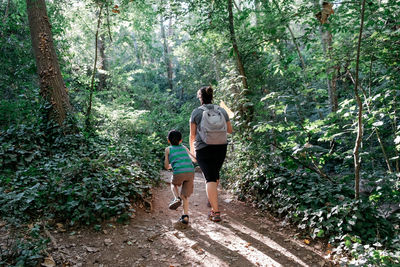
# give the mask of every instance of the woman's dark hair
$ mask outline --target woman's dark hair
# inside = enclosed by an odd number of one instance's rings
[[[182,139],[182,133],[177,130],[173,130],[169,131],[168,135],[168,139],[172,145],[179,145],[179,143]]]
[[[199,89],[199,94],[201,103],[204,104],[211,104],[213,99],[213,90],[211,86],[204,86]]]

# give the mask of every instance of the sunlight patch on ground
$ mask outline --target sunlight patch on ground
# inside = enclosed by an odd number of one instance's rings
[[[247,227],[242,224],[236,223],[232,223],[234,222],[230,221],[229,225],[236,230],[251,237],[252,238],[257,240],[263,244],[278,252],[285,257],[290,259],[297,263],[300,266],[309,266],[304,262],[295,255],[294,255],[289,251],[271,239]]]
[[[182,250],[182,255],[186,260],[186,262],[179,262],[179,264],[191,264],[194,266],[210,266],[227,267],[231,265],[222,259],[217,255],[215,255],[206,250],[208,248],[212,248],[212,244],[204,241],[204,244],[200,244],[194,240],[190,239],[181,232],[177,231],[167,233],[166,237],[174,244],[177,249],[177,251]],[[172,258],[167,262],[171,265],[177,264]]]
[[[239,237],[237,234],[229,229],[220,226],[213,231],[206,232],[207,235],[214,241],[225,247],[238,256],[232,256],[233,259],[237,258],[241,256],[245,258],[249,262],[250,262],[255,266],[274,266],[278,267],[283,266],[278,262],[254,247],[248,242]],[[253,235],[249,233],[250,236],[253,237]]]

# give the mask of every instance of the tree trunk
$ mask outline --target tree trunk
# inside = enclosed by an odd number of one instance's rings
[[[337,82],[337,78],[341,67],[337,65],[331,66],[333,62],[332,51],[333,50],[332,43],[332,33],[328,30],[324,31],[322,27],[320,27],[320,32],[323,49],[325,55],[328,60],[326,71],[327,76],[326,80],[330,107],[332,112],[337,112],[338,108]],[[332,10],[333,5],[328,2],[323,2],[321,7],[321,11],[315,16],[320,20],[321,25],[329,23],[328,19],[330,15],[334,13],[333,8]]]
[[[85,123],[86,125],[86,129],[90,128],[90,119],[91,113],[92,103],[94,88],[94,79],[96,74],[98,55],[98,42],[99,38],[98,38],[101,21],[101,15],[103,7],[103,4],[101,4],[98,14],[97,28],[95,36],[95,58],[93,67],[93,71],[91,80],[91,84],[89,98],[89,102],[86,114],[86,119]]]
[[[237,66],[241,79],[243,87],[242,102],[243,104],[240,105],[240,113],[242,120],[246,122],[246,128],[252,120],[253,114],[253,106],[248,99],[249,93],[246,73],[239,50],[235,34],[233,16],[233,5],[232,0],[228,0],[228,4],[229,22],[230,37],[232,44],[234,54],[235,54]]]
[[[212,58],[214,70],[215,76],[216,81],[219,82],[221,79],[221,74],[220,76],[221,71],[220,64],[217,57],[217,54],[215,46],[213,46],[213,56]]]
[[[171,91],[173,90],[173,86],[172,75],[173,73],[172,68],[172,64],[170,58],[169,52],[167,39],[166,37],[165,30],[163,22],[163,17],[160,22],[161,28],[161,33],[163,41],[164,53],[164,58],[166,66],[167,72],[168,82],[168,86]]]
[[[107,59],[105,53],[105,37],[103,33],[99,38],[98,43],[99,62],[98,66],[99,72],[99,76],[98,74],[99,81],[98,90],[105,90],[107,87],[107,80],[106,82],[108,68]]]
[[[261,1],[259,0],[254,0],[255,16],[255,21],[256,27],[258,27],[260,23]]]
[[[230,37],[232,44],[233,49],[236,59],[238,70],[241,76],[243,87],[246,91],[248,89],[247,78],[244,67],[238,47],[235,34],[233,19],[232,2],[232,0],[228,0],[229,23]]]
[[[44,99],[48,101],[51,105],[49,116],[49,119],[53,119],[61,125],[66,117],[68,111],[71,108],[65,84],[62,77],[58,60],[54,46],[49,19],[47,15],[45,0],[26,0],[29,23],[33,50],[36,62],[40,85],[40,93]]]
[[[142,61],[141,60],[138,46],[135,34],[132,30],[131,35],[133,41],[136,57],[136,63],[140,66],[142,65]]]
[[[7,3],[3,19],[3,25],[5,24],[8,17],[10,4],[10,0],[8,0]]]
[[[359,151],[361,146],[363,135],[362,115],[363,105],[361,99],[359,95],[358,87],[359,81],[359,65],[361,45],[362,35],[364,22],[365,4],[365,0],[362,1],[360,29],[358,40],[357,53],[356,64],[355,85],[354,90],[357,103],[358,107],[358,123],[357,136],[353,153],[354,157],[355,177],[355,199],[359,198],[360,175],[361,165],[359,154]]]
[[[373,131],[375,131],[377,138],[378,141],[384,157],[387,167],[389,172],[392,173],[392,169],[390,164],[389,159],[387,155],[385,147],[382,140],[380,136],[379,130],[377,127],[373,126],[372,125]],[[373,115],[374,116],[370,108],[370,102],[368,101],[368,97],[364,89],[360,86],[358,86],[362,92],[364,96],[365,101],[368,113]],[[348,75],[353,84],[355,85],[355,81],[351,73],[348,70]]]

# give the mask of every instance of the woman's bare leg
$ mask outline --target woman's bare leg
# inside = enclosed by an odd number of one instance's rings
[[[217,182],[209,182],[207,183],[206,184],[206,190],[208,199],[214,212],[219,211],[218,203],[218,199]]]

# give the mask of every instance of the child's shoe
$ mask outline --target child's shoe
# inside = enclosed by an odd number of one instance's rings
[[[181,223],[186,225],[189,224],[189,215],[182,215],[180,219],[179,220]]]
[[[174,228],[178,230],[182,230],[186,229],[190,227],[189,222],[189,216],[187,215],[182,215],[180,219],[173,224]]]
[[[177,198],[174,199],[174,201],[173,199],[169,205],[169,209],[174,210],[176,210],[182,203],[181,198],[179,197]]]

